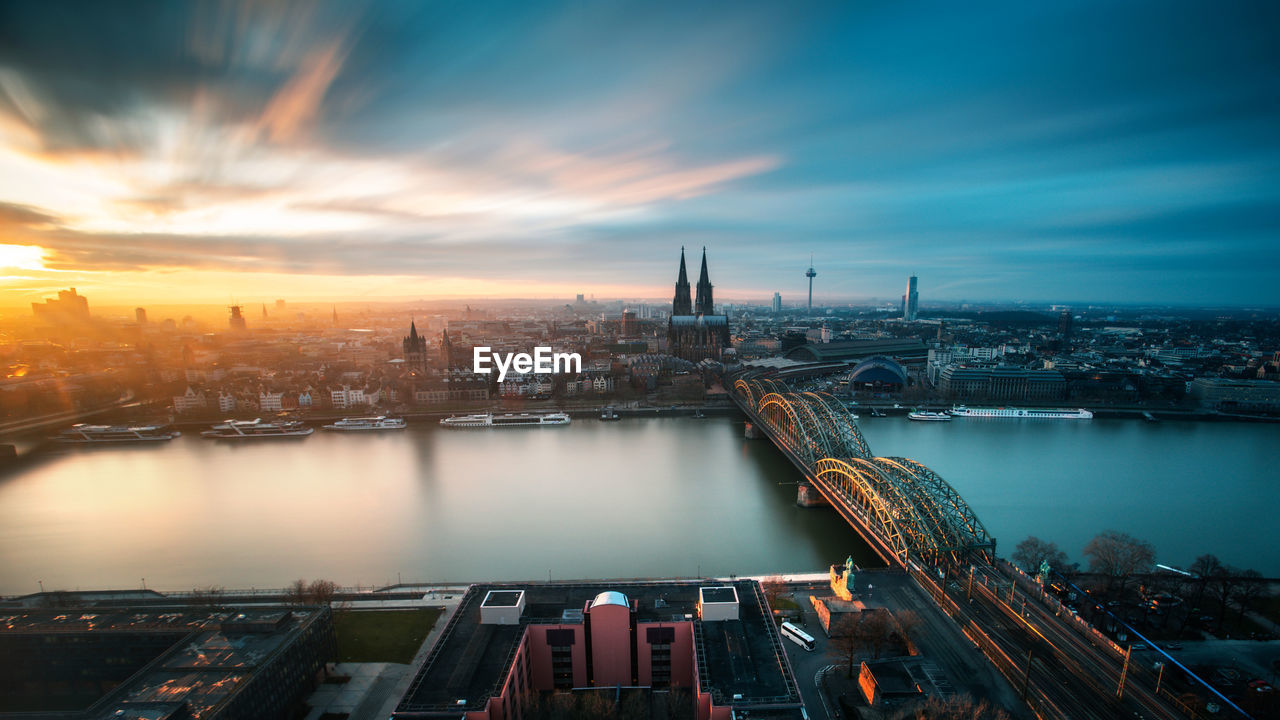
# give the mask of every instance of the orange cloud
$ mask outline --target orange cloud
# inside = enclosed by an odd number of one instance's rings
[[[265,129],[269,138],[275,142],[286,142],[293,139],[310,124],[317,114],[325,94],[342,67],[345,56],[339,42],[333,42],[308,56],[294,76],[271,98],[259,119],[257,127],[259,131]]]

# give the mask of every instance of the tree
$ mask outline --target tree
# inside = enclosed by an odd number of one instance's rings
[[[878,659],[884,647],[888,643],[897,627],[887,611],[880,609],[872,609],[857,613],[845,613],[832,629],[828,652],[837,662],[837,665],[846,669],[847,677],[851,677],[859,654],[869,650],[873,658]]]
[[[1228,604],[1235,595],[1240,585],[1240,574],[1238,570],[1230,566],[1222,565],[1213,570],[1208,577],[1207,588],[1218,602],[1218,619],[1216,625],[1216,632],[1221,632],[1228,610]]]
[[[1084,548],[1084,555],[1088,557],[1090,570],[1107,576],[1112,582],[1119,580],[1118,590],[1122,593],[1131,575],[1147,571],[1154,565],[1155,549],[1149,542],[1139,540],[1127,534],[1112,530],[1107,530],[1094,537]]]
[[[904,645],[910,647],[913,641],[916,637],[923,622],[919,615],[912,611],[905,610],[894,614],[893,616],[897,626],[897,631]]]
[[[287,603],[293,605],[331,605],[338,588],[337,582],[329,580],[317,579],[309,583],[301,578],[292,583],[285,591],[285,598]]]
[[[334,597],[338,589],[338,584],[330,580],[316,579],[308,587],[308,600],[310,604],[321,605],[331,605]]]
[[[307,584],[304,579],[300,578],[292,583],[285,591],[285,598],[287,603],[291,605],[301,605],[306,604],[307,598]]]
[[[1215,556],[1211,554],[1205,554],[1196,558],[1190,566],[1188,571],[1195,577],[1188,582],[1196,591],[1195,599],[1192,603],[1192,609],[1188,610],[1184,615],[1179,631],[1184,630],[1187,624],[1196,613],[1192,611],[1199,609],[1210,578],[1224,567],[1223,563]]]
[[[191,596],[191,604],[216,609],[221,607],[224,593],[224,587],[210,585],[205,587],[193,589]]]
[[[777,601],[787,590],[784,579],[780,576],[775,575],[764,578],[761,582],[762,590],[771,609],[777,609]]]
[[[1260,572],[1248,568],[1240,573],[1241,585],[1236,597],[1240,610],[1240,622],[1243,623],[1245,616],[1255,601],[1268,594],[1268,587]]]
[[[1064,569],[1069,563],[1068,557],[1055,543],[1042,540],[1034,536],[1029,536],[1016,546],[1011,558],[1015,565],[1031,575],[1039,572],[1043,561],[1047,561],[1052,568]]]
[[[1009,715],[1002,709],[992,706],[987,700],[977,701],[967,695],[956,695],[945,698],[934,696],[905,708],[891,716],[892,720],[1009,720]]]

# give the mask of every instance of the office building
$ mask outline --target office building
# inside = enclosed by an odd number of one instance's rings
[[[194,606],[157,608],[105,607],[9,610],[0,632],[0,705],[24,710],[11,716],[30,720],[188,720],[270,720],[293,716],[320,680],[324,664],[337,654],[331,611],[326,607],[213,610]],[[11,715],[0,709],[0,719]]]
[[[782,309],[782,303],[781,296],[779,292],[775,292],[773,296],[772,305],[772,311],[775,313],[780,313]]]
[[[904,320],[913,321],[917,319],[918,307],[917,277],[913,275],[909,277],[906,292],[903,297],[902,302],[902,316]]]
[[[642,693],[641,702],[652,703],[654,690],[662,690],[662,701],[677,717],[687,713],[700,720],[725,717],[803,718],[801,699],[759,583],[741,580],[727,583],[671,581],[497,584],[475,585],[468,591],[392,716],[394,720],[465,717],[469,720],[514,720],[532,714],[532,708],[554,699],[603,692],[610,703],[621,694]]]

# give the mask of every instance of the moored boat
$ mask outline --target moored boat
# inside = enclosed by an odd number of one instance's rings
[[[558,412],[556,413],[517,413],[495,414],[489,413],[457,416],[441,419],[440,424],[446,427],[460,427],[464,428],[479,427],[507,427],[561,425],[568,425],[572,421],[566,413]]]
[[[930,421],[934,422],[949,421],[953,418],[948,413],[942,412],[920,411],[911,411],[907,416],[909,420],[918,421]]]
[[[402,418],[393,418],[385,416],[374,416],[370,417],[360,417],[344,418],[331,424],[322,426],[325,430],[344,431],[376,431],[401,430],[407,428],[406,421]]]
[[[983,418],[1016,418],[1039,419],[1092,419],[1094,414],[1090,411],[1082,408],[1072,409],[1030,409],[1007,407],[979,407],[971,408],[964,406],[957,406],[950,411],[950,415],[954,417]]]
[[[142,425],[114,426],[79,423],[65,430],[54,438],[60,443],[77,444],[92,444],[154,442],[169,441],[182,435],[179,431],[169,429],[167,425]]]
[[[315,432],[313,428],[304,426],[300,421],[265,422],[258,418],[253,420],[229,420],[217,425],[213,426],[211,430],[203,431],[201,436],[212,439],[251,439],[285,437],[299,438],[308,436]]]

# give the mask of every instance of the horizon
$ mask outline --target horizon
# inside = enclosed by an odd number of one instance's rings
[[[26,305],[73,286],[99,304],[223,303],[229,298],[323,297],[347,302],[572,297],[664,298],[671,292],[681,246],[695,259],[703,246],[720,298],[802,298],[812,252],[815,304],[895,302],[911,273],[919,276],[921,302],[1096,304],[1247,308],[1272,307],[1280,259],[1280,106],[1275,101],[1280,62],[1267,30],[1280,22],[1280,8],[1259,2],[1209,8],[1192,3],[1086,4],[1066,9],[1007,3],[983,15],[941,5],[929,13],[829,2],[788,9],[766,3],[505,7],[502,11],[389,2],[274,7],[231,0],[208,5],[88,6],[68,15],[36,2],[5,3],[0,22],[0,305]]]

